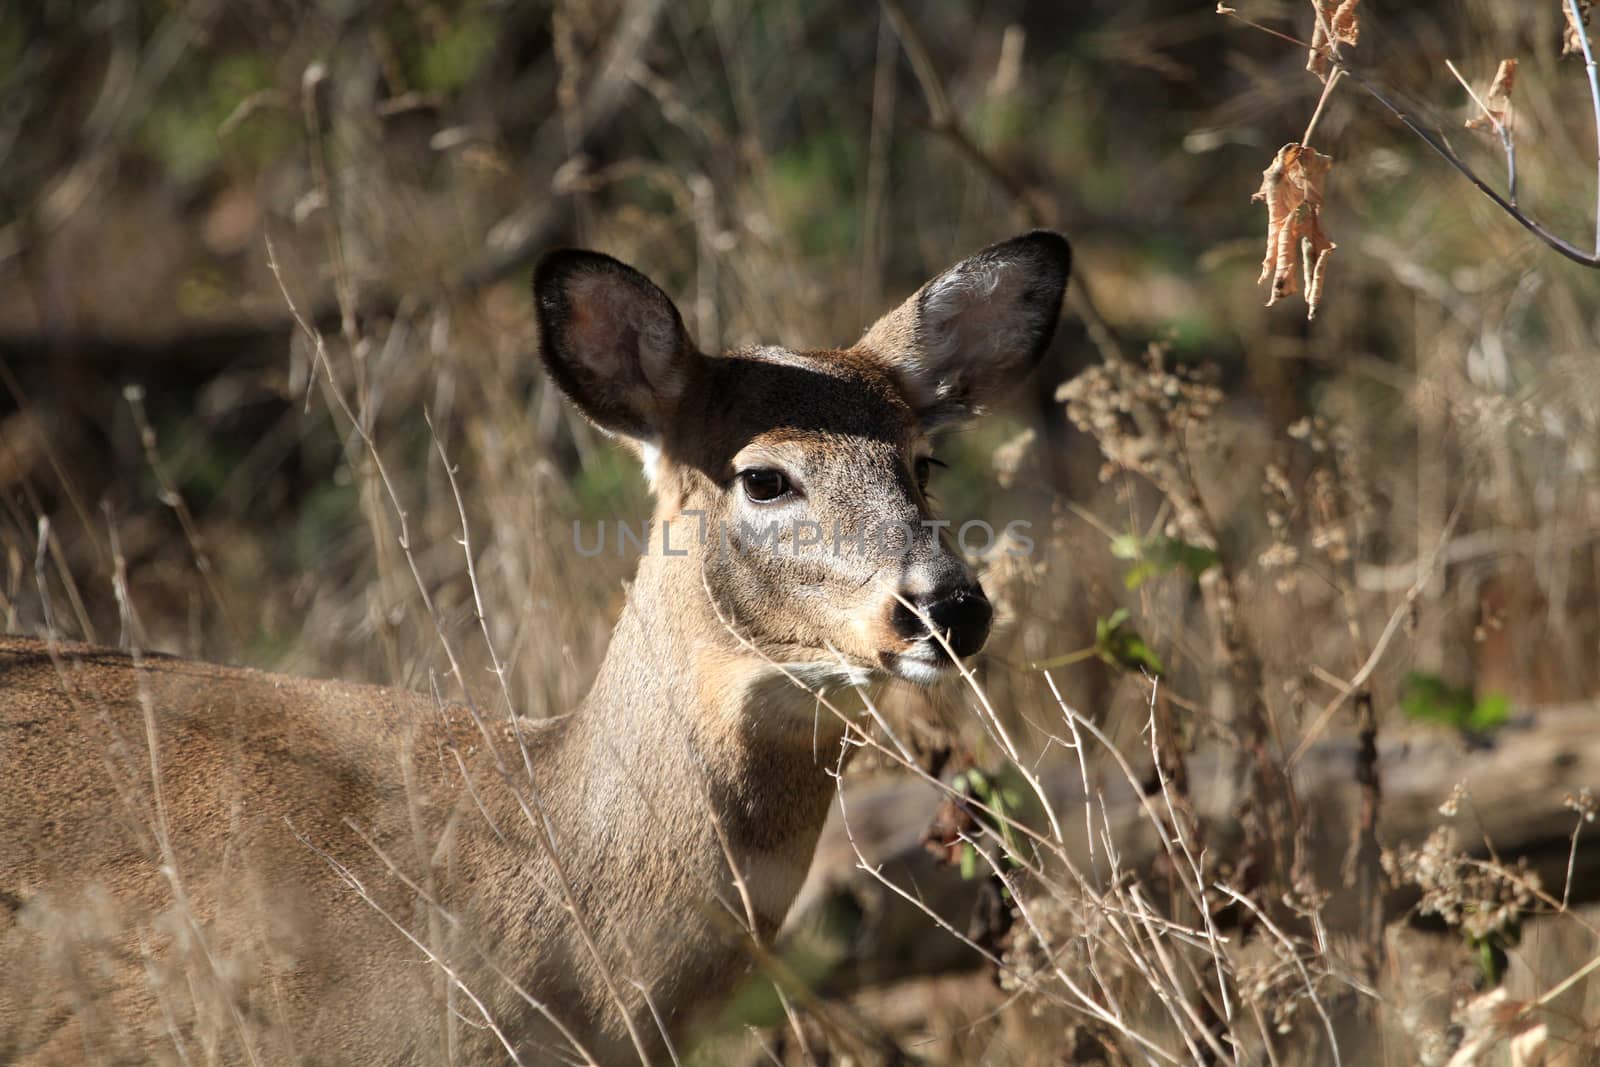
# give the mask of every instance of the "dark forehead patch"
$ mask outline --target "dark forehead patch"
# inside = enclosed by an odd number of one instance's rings
[[[839,351],[800,352],[760,349],[735,352],[706,361],[707,387],[704,391],[703,429],[710,430],[725,458],[759,436],[833,436],[896,444],[908,437],[915,424],[913,412],[890,380],[872,363]]]

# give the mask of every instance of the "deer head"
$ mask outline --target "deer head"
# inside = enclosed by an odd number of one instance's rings
[[[711,646],[730,640],[810,680],[888,672],[921,684],[935,681],[954,669],[946,647],[963,657],[978,652],[989,634],[992,609],[970,567],[935,524],[927,493],[935,432],[970,418],[1037,364],[1052,337],[1070,267],[1069,243],[1057,233],[1036,231],[985,249],[939,274],[844,350],[799,350],[773,345],[709,355],[698,352],[669,297],[641,274],[609,256],[577,250],[552,253],[535,274],[542,358],[553,381],[595,425],[627,442],[640,457],[656,495],[655,521],[663,535],[641,567],[641,586],[653,569],[688,577],[662,585],[679,603],[653,607],[695,617],[689,622]]]

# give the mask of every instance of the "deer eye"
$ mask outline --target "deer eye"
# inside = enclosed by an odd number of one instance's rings
[[[751,468],[739,472],[738,478],[748,499],[758,503],[772,502],[792,493],[793,488],[787,476],[781,471],[770,468]]]
[[[945,468],[946,464],[930,456],[919,456],[914,462],[914,473],[917,484],[920,491],[926,492],[932,472],[932,468],[936,467]]]

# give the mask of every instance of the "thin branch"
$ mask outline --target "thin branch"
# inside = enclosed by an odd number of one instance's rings
[[[1295,945],[1279,926],[1248,897],[1239,893],[1225,883],[1216,882],[1214,888],[1251,911],[1284,948],[1288,959],[1298,971],[1307,991],[1308,998],[1323,1022],[1335,1066],[1342,1067],[1342,1059],[1336,1031],[1331,1018],[1316,991],[1316,986]]]
[[[1503,211],[1547,246],[1569,260],[1589,268],[1600,268],[1600,191],[1597,191],[1597,231],[1596,250],[1591,254],[1568,242],[1522,212],[1514,202],[1501,195],[1486,183],[1460,158],[1439,133],[1425,128],[1402,107],[1371,82],[1357,74],[1341,61],[1333,61],[1334,71],[1349,78]],[[1597,146],[1600,146],[1600,77],[1596,73],[1586,35],[1582,39],[1588,66],[1597,122]],[[1255,29],[1306,47],[1306,43],[1238,15],[1233,9],[1220,4],[1217,11]],[[1597,175],[1600,175],[1600,147],[1597,147]]]
[[[1477,105],[1484,118],[1488,120],[1500,139],[1507,162],[1508,200],[1514,207],[1517,203],[1517,177],[1515,147],[1509,124],[1503,123],[1489,107],[1455,66],[1452,60],[1446,59],[1445,64],[1447,68]]]
[[[329,168],[326,140],[327,122],[324,115],[324,86],[329,78],[326,66],[318,61],[306,66],[302,76],[302,105],[307,136],[308,157],[314,184],[322,200],[323,226],[332,264],[343,337],[354,353],[359,348],[355,290],[351,279],[343,244],[342,229],[339,224],[339,208]],[[365,410],[365,374],[357,377],[358,395]]]
[[[1291,35],[1252,20],[1238,13],[1236,9],[1230,7],[1223,3],[1218,3],[1216,13],[1233,19],[1249,27],[1297,46],[1308,51],[1313,50],[1311,43]]]
[[[1537,1007],[1544,1007],[1595,971],[1600,969],[1600,956],[1596,956],[1565,979],[1554,986],[1535,1000],[1528,1003],[1523,1014]]]
[[[1054,840],[1059,843],[1063,840],[1062,831],[1053,808],[1036,774],[1027,768],[1018,750],[988,698],[987,694],[949,642],[948,637],[923,609],[896,593],[895,598],[899,605],[913,613],[957,668],[963,680],[975,695],[981,708],[988,714],[991,725],[1017,770],[1038,798],[1050,824]]]
[[[1600,268],[1600,251],[1588,253],[1560,237],[1523,213],[1519,208],[1491,188],[1465,163],[1439,134],[1423,127],[1401,107],[1373,84],[1345,67],[1341,67],[1345,74],[1502,210],[1545,244],[1569,260],[1590,268]]]
[[[1343,76],[1342,68],[1335,67],[1324,86],[1315,109],[1300,142],[1302,146],[1309,146],[1318,124],[1324,112],[1327,103],[1334,89]]]
[[[1600,75],[1597,75],[1596,63],[1580,8],[1577,0],[1566,0],[1567,11],[1573,22],[1573,31],[1580,44],[1585,63],[1596,127],[1596,165],[1597,169],[1595,257],[1600,259]]]
[[[123,396],[133,416],[146,462],[159,487],[158,499],[172,510],[177,519],[205,588],[217,607],[235,648],[243,644],[242,631],[216,578],[214,567],[198,524],[161,457],[156,431],[149,421],[144,403],[145,391],[142,385],[131,384],[123,388]]]
[[[1415,580],[1391,615],[1367,659],[1355,675],[1321,711],[1286,762],[1285,769],[1290,772],[1308,750],[1332,717],[1351,696],[1361,691],[1383,658],[1392,640],[1400,630],[1402,622],[1410,615],[1411,607],[1426,587],[1440,560],[1466,504],[1464,494],[1457,502],[1428,561],[1419,571]]]
[[[1572,833],[1561,903],[1562,912],[1567,909],[1569,901],[1576,861],[1579,839],[1583,827],[1588,818],[1581,811],[1578,816]]]

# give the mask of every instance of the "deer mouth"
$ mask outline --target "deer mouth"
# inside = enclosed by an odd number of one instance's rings
[[[943,645],[930,635],[915,642],[900,651],[881,653],[881,659],[885,670],[897,677],[921,686],[930,686],[956,675],[959,669],[956,661],[950,657]]]

